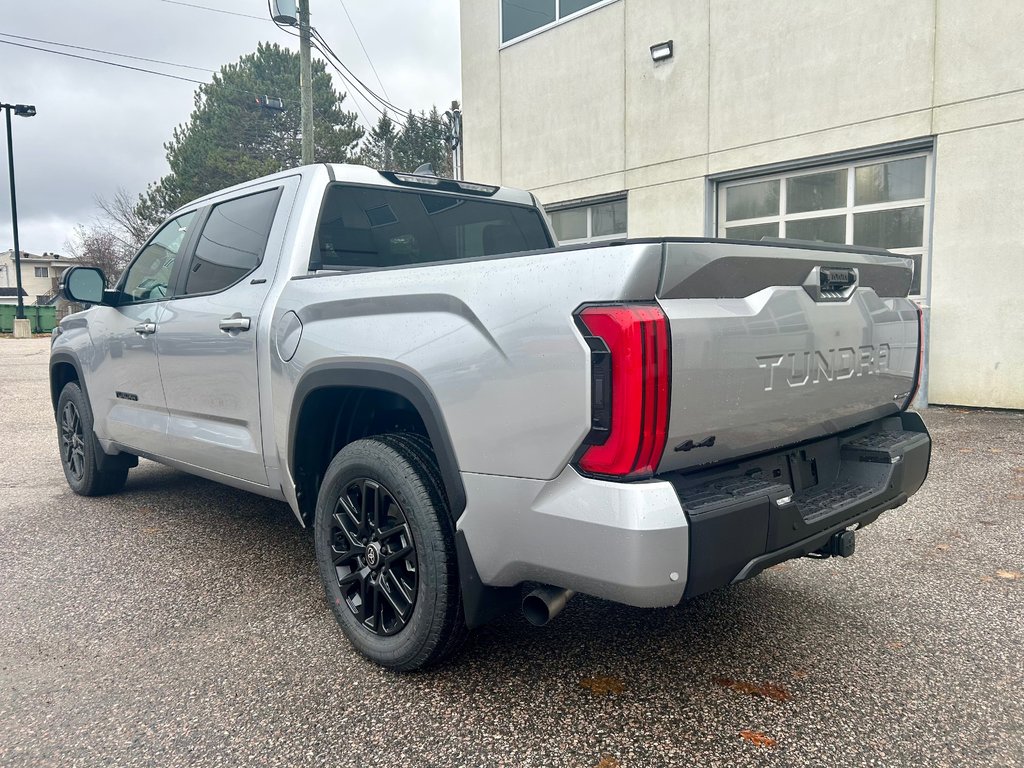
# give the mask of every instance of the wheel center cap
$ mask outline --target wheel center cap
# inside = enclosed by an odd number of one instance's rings
[[[366,565],[372,569],[376,569],[381,564],[383,557],[382,559],[381,547],[376,541],[367,546],[365,553]]]

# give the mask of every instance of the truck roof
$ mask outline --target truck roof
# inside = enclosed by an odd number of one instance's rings
[[[450,193],[459,194],[459,189],[450,186],[462,183],[448,179],[443,179],[446,188],[435,189],[411,181],[417,176],[412,173],[381,171],[363,165],[336,163],[320,163],[297,167],[247,181],[211,193],[190,202],[179,210],[197,205],[233,192],[270,181],[287,178],[297,175],[303,176],[326,172],[331,180],[348,183],[405,189],[413,188],[443,194]],[[471,192],[477,195],[484,196],[497,201],[532,206],[536,204],[534,197],[528,192],[516,188],[465,182],[470,186],[480,189],[493,186],[494,193]],[[409,178],[410,183],[402,183],[401,178]],[[435,177],[424,176],[424,180]]]

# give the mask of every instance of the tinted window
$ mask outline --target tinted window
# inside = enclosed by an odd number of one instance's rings
[[[186,279],[184,294],[194,294],[219,291],[235,283],[258,266],[262,259],[279,198],[280,190],[274,189],[219,204],[213,207],[201,233]]]
[[[190,227],[195,217],[194,211],[173,219],[163,226],[142,250],[128,269],[124,278],[121,290],[121,303],[130,303],[155,300],[168,296],[169,284],[175,262],[187,242]]]
[[[329,188],[318,232],[319,261],[323,268],[388,267],[487,256],[549,247],[550,243],[539,213],[533,209],[474,198],[428,193],[335,185]]]

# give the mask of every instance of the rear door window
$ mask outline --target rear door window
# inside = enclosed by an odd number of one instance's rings
[[[200,234],[187,274],[183,294],[190,295],[217,292],[232,285],[254,270],[262,260],[280,196],[280,189],[273,189],[217,204],[211,209]]]
[[[353,187],[337,184],[327,190],[310,268],[384,268],[480,257],[547,248],[552,246],[539,212],[532,208],[471,197],[368,187]]]

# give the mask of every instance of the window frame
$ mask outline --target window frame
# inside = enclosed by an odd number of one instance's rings
[[[34,266],[33,269],[34,270],[33,274],[35,278],[41,279],[50,277],[48,267],[44,266]],[[42,274],[39,274],[40,270],[42,270]]]
[[[587,200],[579,200],[545,206],[545,212],[552,232],[557,240],[559,247],[621,240],[628,237],[628,230],[629,210],[627,193],[611,196],[604,196]],[[598,206],[617,202],[622,202],[626,204],[626,231],[607,235],[593,236],[593,209]],[[579,209],[587,209],[587,235],[583,238],[575,238],[563,240],[559,239],[554,227],[553,214]]]
[[[263,263],[274,224],[278,216],[280,204],[283,194],[283,184],[256,190],[250,190],[245,193],[211,202],[199,209],[198,223],[186,255],[188,268],[179,268],[171,291],[167,298],[172,299],[185,299],[215,295],[228,290],[237,285],[258,269]],[[274,212],[260,258],[253,267],[233,282],[216,290],[193,293],[185,293],[185,287],[196,253],[201,235],[214,209],[218,206],[268,192],[277,192],[277,198],[274,204]]]
[[[502,7],[504,0],[496,0],[498,7],[498,41],[500,50],[535,36],[560,25],[622,0],[599,0],[592,5],[584,8],[565,16],[561,16],[561,6],[562,0],[555,0],[555,20],[509,40],[504,42],[503,18]]]
[[[933,149],[923,149],[859,156],[841,161],[788,167],[782,171],[742,176],[730,174],[729,178],[715,181],[715,224],[714,231],[719,238],[727,238],[726,229],[732,227],[765,224],[779,224],[779,239],[785,239],[787,222],[816,219],[845,215],[845,232],[844,245],[854,248],[861,247],[853,244],[855,214],[923,207],[922,244],[918,246],[885,249],[895,254],[909,257],[920,254],[920,293],[910,293],[911,298],[924,299],[928,296],[931,261],[931,228],[932,198],[935,156]],[[856,205],[856,168],[915,158],[925,158],[925,173],[923,183],[923,197],[860,205]],[[794,213],[786,213],[788,179],[839,170],[847,170],[846,204],[841,207]],[[779,180],[779,213],[774,215],[732,220],[727,220],[726,194],[728,189],[746,184]],[[821,242],[826,247],[830,244]]]
[[[116,307],[131,306],[153,303],[170,299],[174,294],[180,274],[181,266],[184,259],[189,258],[193,247],[197,229],[193,227],[183,242],[182,248],[175,257],[175,264],[168,278],[168,292],[166,296],[143,300],[125,300],[125,295],[123,291],[129,273],[145,251],[165,228],[174,221],[189,214],[195,215],[197,221],[202,219],[203,207],[196,207],[182,209],[171,214],[157,227],[125,268],[114,287],[117,296]]]

